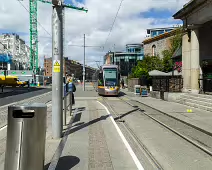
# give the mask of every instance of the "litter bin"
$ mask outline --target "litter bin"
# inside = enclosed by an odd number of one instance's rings
[[[5,159],[5,163],[4,170],[43,170],[44,166],[45,152],[46,125],[47,106],[44,104],[35,103],[31,105],[20,105],[22,106],[13,105],[8,107],[8,118],[7,137],[6,152]]]
[[[138,85],[135,85],[134,88],[134,94],[136,95],[140,95],[140,87],[142,86]]]

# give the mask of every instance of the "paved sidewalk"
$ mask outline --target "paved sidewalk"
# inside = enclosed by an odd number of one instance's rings
[[[136,100],[140,102],[158,110],[166,113],[177,118],[202,129],[212,134],[212,112],[210,112],[191,107],[177,103],[173,102],[165,101],[160,99],[156,99],[151,97],[141,97],[132,93],[133,92],[128,92],[127,89],[122,89],[122,93],[123,92],[129,97],[134,100]],[[188,109],[192,109],[192,113],[188,113],[187,110]]]
[[[109,116],[105,109],[94,98],[88,96],[87,92],[82,92],[81,87],[77,87],[78,95],[76,93],[76,104],[72,107],[74,108],[73,113],[74,113],[69,125],[65,130],[65,134],[63,138],[59,141],[51,139],[51,136],[47,137],[45,166],[44,170],[48,170],[52,169],[61,170],[71,169],[78,170],[130,170],[137,170],[136,166],[133,160],[115,128],[111,121]],[[96,93],[94,90],[93,92],[89,91],[94,97]],[[51,126],[49,123],[49,128]],[[83,96],[85,99],[83,100]]]

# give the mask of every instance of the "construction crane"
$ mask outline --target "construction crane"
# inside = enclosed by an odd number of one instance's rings
[[[37,6],[37,2],[39,1],[43,3],[45,3],[52,4],[52,0],[29,0],[30,14],[30,70],[34,70],[33,71],[35,75],[36,73],[39,69],[38,62],[39,64],[38,51],[38,38],[37,23],[38,25],[37,14],[38,9]],[[63,7],[70,8],[77,10],[88,12],[89,11],[83,8],[83,7],[81,8],[73,6],[70,4],[62,4]]]

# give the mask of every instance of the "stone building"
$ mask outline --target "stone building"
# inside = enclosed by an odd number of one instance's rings
[[[202,88],[205,93],[207,91],[212,92],[211,76],[212,78],[212,52],[211,48],[212,34],[211,30],[212,26],[212,1],[208,0],[192,0],[188,3],[180,10],[172,16],[176,19],[180,19],[183,21],[183,25],[185,32],[183,36],[182,43],[182,65],[183,87],[183,91],[186,92],[199,93]]]
[[[6,56],[4,57],[5,59],[8,55],[12,57],[12,61],[10,62],[7,61],[2,59],[0,62],[2,63],[0,64],[6,65],[6,69],[9,70],[25,70],[29,68],[30,49],[29,46],[27,46],[24,40],[19,37],[19,35],[15,34],[3,34],[1,35],[0,36],[0,41],[2,46],[1,46],[0,50],[0,54]],[[3,45],[3,49],[2,47]]]
[[[172,31],[162,33],[162,34],[152,37],[148,38],[143,41],[144,49],[144,55],[157,56],[159,56],[161,58],[163,57],[162,53],[164,50],[168,50],[169,49],[171,45],[170,40],[173,36],[174,35],[176,34],[176,30],[170,30]]]

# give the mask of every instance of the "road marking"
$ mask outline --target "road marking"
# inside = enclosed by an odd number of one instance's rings
[[[97,98],[97,100],[102,101],[104,99],[100,98]]]
[[[133,151],[131,147],[124,136],[120,129],[113,118],[106,106],[101,103],[98,101],[97,102],[104,107],[108,114],[111,120],[120,136],[122,140],[129,152],[132,158],[136,165],[139,170],[144,170],[144,169],[137,157]]]

